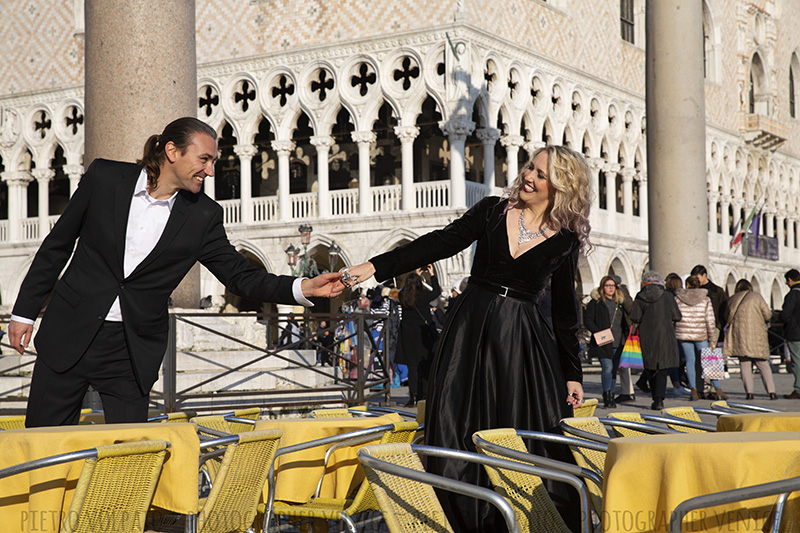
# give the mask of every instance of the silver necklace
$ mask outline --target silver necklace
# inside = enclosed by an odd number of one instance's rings
[[[544,235],[549,226],[544,225],[539,231],[533,232],[528,229],[525,225],[524,220],[524,212],[520,210],[520,214],[518,224],[519,228],[518,235],[518,245],[520,245]]]

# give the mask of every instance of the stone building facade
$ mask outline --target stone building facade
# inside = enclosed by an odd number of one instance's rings
[[[578,288],[584,296],[610,271],[635,289],[648,263],[648,234],[671,229],[649,227],[647,193],[644,0],[443,0],[431,3],[414,0],[196,0],[198,116],[219,131],[221,154],[214,179],[205,179],[205,192],[224,205],[226,226],[234,246],[268,272],[289,273],[284,249],[299,242],[298,225],[314,225],[309,249],[322,269],[356,264],[447,223],[488,193],[498,195],[536,148],[548,143],[566,144],[585,154],[591,166],[595,195],[591,217],[594,251],[580,261]],[[705,179],[708,193],[710,279],[732,290],[737,279],[745,277],[777,307],[785,292],[782,273],[800,263],[798,244],[800,153],[797,100],[800,81],[800,0],[703,0],[705,48],[706,176],[675,176],[676,188],[685,180]],[[0,243],[0,312],[9,312],[38,244],[57,218],[89,162],[83,160],[83,0],[8,0],[0,6]],[[729,244],[737,221],[759,207],[762,232],[778,241],[778,260],[747,257]],[[446,287],[469,273],[471,249],[435,265]],[[208,273],[203,271],[201,292],[221,307],[228,301],[245,310],[250,304],[232,296]],[[330,266],[327,251],[334,242],[343,250],[336,264]],[[125,128],[125,116],[138,110],[120,110],[119,128]]]

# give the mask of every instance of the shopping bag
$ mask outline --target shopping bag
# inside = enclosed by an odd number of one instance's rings
[[[702,377],[705,379],[715,379],[720,380],[727,378],[724,366],[724,359],[721,347],[713,349],[709,348],[702,348],[700,353],[702,370]]]
[[[638,327],[635,331],[632,326],[629,334],[624,345],[620,360],[619,366],[620,368],[643,369],[644,367],[639,338],[638,333]]]

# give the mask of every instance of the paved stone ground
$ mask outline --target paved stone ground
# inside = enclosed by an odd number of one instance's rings
[[[800,400],[783,399],[783,395],[791,393],[794,379],[792,374],[788,373],[784,365],[773,364],[773,378],[779,400],[770,400],[757,373],[754,377],[755,400],[746,401],[744,387],[738,369],[734,367],[730,379],[720,381],[721,387],[729,397],[729,401],[747,403],[787,411],[800,411]],[[602,390],[599,364],[584,364],[584,384],[585,398],[597,398],[599,402],[595,415],[603,418],[615,410],[602,408]],[[615,411],[634,411],[652,414],[657,414],[649,408],[653,400],[649,394],[636,389],[635,402],[626,402],[618,405]],[[671,384],[668,384],[667,397],[664,402],[664,408],[686,405],[697,407],[710,408],[711,400],[690,401],[688,396],[673,396]],[[399,409],[417,412],[415,407],[410,408],[402,407],[408,400],[408,387],[392,388],[392,403]],[[700,415],[704,422],[715,423],[715,416]],[[616,395],[620,394],[618,379]],[[634,380],[639,378],[635,375]]]

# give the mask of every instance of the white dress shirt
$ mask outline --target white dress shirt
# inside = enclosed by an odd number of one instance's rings
[[[152,197],[147,191],[147,173],[143,167],[137,180],[131,201],[126,232],[124,256],[124,277],[128,277],[155,247],[163,232],[168,220],[178,192],[164,200],[158,200]],[[314,304],[304,297],[302,293],[301,283],[304,278],[296,278],[293,283],[292,289],[295,300],[302,305],[310,307]],[[105,318],[106,321],[122,322],[122,315],[119,298],[118,296],[111,306]],[[34,324],[34,319],[12,315],[11,320],[27,324]]]

